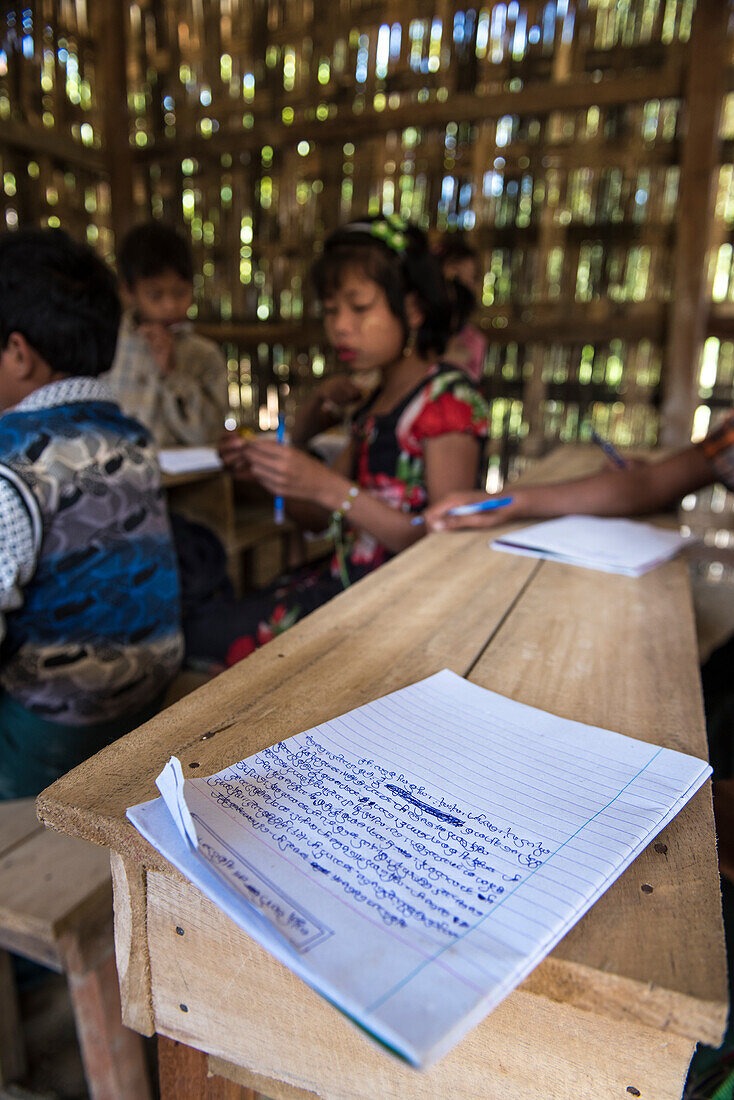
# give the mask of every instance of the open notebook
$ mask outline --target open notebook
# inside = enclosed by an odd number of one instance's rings
[[[633,520],[576,515],[570,515],[520,529],[494,540],[490,544],[494,549],[524,555],[538,557],[598,570],[634,576],[639,576],[674,556],[690,541],[676,532]]]
[[[425,1066],[446,1052],[507,995],[554,946],[706,780],[712,770],[701,760],[604,730],[570,722],[482,689],[446,670],[275,745],[208,778],[184,779],[179,761],[173,757],[156,781],[164,797],[128,809],[128,816],[144,837],[261,945],[385,1045],[415,1065]]]
[[[162,449],[158,451],[158,458],[161,471],[167,474],[176,474],[202,472],[222,469],[222,462],[215,447],[193,446]]]

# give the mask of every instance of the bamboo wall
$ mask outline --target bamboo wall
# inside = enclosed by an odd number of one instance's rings
[[[320,239],[340,221],[368,210],[401,213],[434,232],[463,228],[480,252],[484,276],[479,319],[490,341],[483,385],[492,402],[492,479],[498,483],[508,470],[560,440],[588,439],[592,426],[619,445],[652,445],[661,438],[661,407],[671,442],[703,434],[712,415],[734,403],[734,149],[730,9],[723,0],[529,0],[470,7],[447,0],[151,0],[129,3],[87,0],[36,0],[9,13],[0,58],[0,140],[5,224],[61,224],[114,258],[114,232],[151,213],[186,226],[196,256],[197,323],[226,347],[233,415],[244,423],[266,421],[276,393],[292,402],[332,364],[320,335],[307,273]]]

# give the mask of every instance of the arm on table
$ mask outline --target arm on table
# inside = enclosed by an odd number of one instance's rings
[[[701,448],[692,446],[665,459],[619,470],[607,469],[591,476],[549,485],[516,487],[495,496],[512,494],[512,503],[496,511],[458,517],[449,516],[447,512],[458,506],[492,498],[483,493],[453,494],[428,511],[427,521],[430,528],[436,530],[464,527],[490,528],[519,518],[544,518],[568,514],[587,514],[603,516],[638,515],[665,509],[686,494],[697,490],[715,480],[716,474]]]

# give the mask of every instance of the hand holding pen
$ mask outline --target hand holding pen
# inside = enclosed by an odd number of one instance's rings
[[[628,466],[626,461],[615,447],[600,436],[595,430],[591,430],[591,441],[601,449],[614,467],[618,469],[624,469]]]
[[[437,504],[428,509],[424,515],[426,524],[429,530],[441,530],[463,528],[480,528],[497,526],[511,518],[507,513],[513,504],[514,498],[508,495],[491,497],[484,493],[472,492],[453,493]]]

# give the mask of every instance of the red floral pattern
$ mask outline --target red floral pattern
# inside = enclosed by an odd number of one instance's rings
[[[488,435],[488,405],[462,370],[439,363],[417,390],[408,396],[397,410],[383,416],[371,414],[368,406],[357,419],[354,428],[357,446],[355,477],[360,487],[392,507],[411,514],[419,513],[427,504],[424,452],[426,440],[454,432],[467,433],[481,439]],[[349,552],[349,561],[353,566],[375,568],[391,555],[372,536],[354,535]]]

